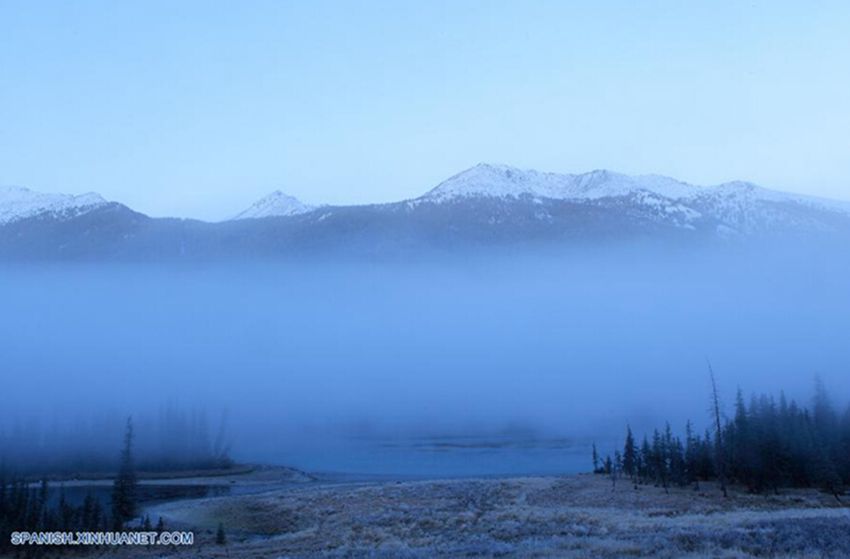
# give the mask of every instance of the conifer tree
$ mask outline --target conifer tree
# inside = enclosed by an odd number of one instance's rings
[[[113,484],[112,499],[112,508],[113,526],[116,530],[120,530],[126,522],[135,517],[136,511],[137,480],[134,467],[132,449],[134,435],[133,430],[132,418],[127,418],[123,447],[120,456],[119,470]]]
[[[593,472],[598,474],[600,470],[599,467],[599,457],[597,449],[595,442],[592,445],[592,452]]]
[[[633,480],[637,473],[637,450],[632,432],[629,425],[627,427],[627,433],[622,456],[623,458],[623,472]]]

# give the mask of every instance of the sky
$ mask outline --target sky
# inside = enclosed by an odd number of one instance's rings
[[[278,188],[309,203],[347,204],[392,201],[418,196],[449,176],[482,161],[555,172],[581,172],[601,168],[627,173],[660,173],[701,185],[740,179],[783,190],[850,200],[850,4],[843,2],[730,2],[532,1],[216,2],[212,1],[56,2],[0,0],[0,183],[56,192],[96,192],[150,215],[225,219]]]

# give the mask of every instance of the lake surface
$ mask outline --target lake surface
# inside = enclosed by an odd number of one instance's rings
[[[592,467],[591,442],[583,440],[578,441],[562,438],[533,438],[510,436],[430,436],[403,438],[339,438],[327,437],[313,442],[290,446],[277,456],[271,453],[266,457],[268,461],[297,468],[312,473],[343,474],[351,476],[377,476],[389,478],[425,478],[516,475],[549,475],[570,474],[590,471]]]

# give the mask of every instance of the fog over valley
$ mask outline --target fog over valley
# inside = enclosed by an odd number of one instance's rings
[[[711,246],[667,246],[638,242],[425,255],[418,259],[283,260],[196,264],[41,263],[3,264],[0,276],[0,337],[3,341],[0,437],[35,433],[24,446],[76,448],[83,440],[114,457],[126,415],[135,416],[141,441],[152,437],[168,408],[203,423],[209,446],[227,444],[236,461],[285,464],[312,470],[411,475],[572,472],[589,468],[588,444],[618,445],[626,422],[639,433],[670,420],[679,431],[689,417],[700,431],[708,426],[708,358],[714,366],[727,413],[736,391],[780,393],[807,403],[817,374],[843,404],[850,389],[848,376],[850,305],[846,251],[839,245],[787,243]],[[110,435],[91,441],[91,425]],[[5,447],[7,460],[25,449]]]

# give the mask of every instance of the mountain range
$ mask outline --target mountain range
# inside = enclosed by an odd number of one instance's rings
[[[38,193],[21,187],[0,187],[0,259],[102,258],[201,258],[225,256],[259,257],[333,250],[379,253],[431,247],[448,249],[465,245],[498,245],[533,242],[570,243],[645,238],[679,241],[727,241],[782,235],[850,236],[850,203],[771,190],[746,182],[731,182],[709,187],[697,186],[659,175],[630,176],[603,170],[579,174],[547,173],[501,165],[479,164],[450,178],[418,198],[391,203],[350,206],[310,206],[282,192],[274,192],[228,220],[215,223],[175,218],[152,218],[94,193],[75,195]]]

